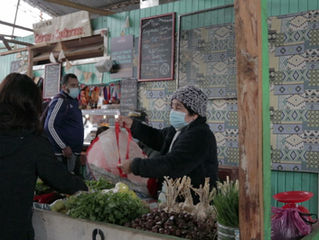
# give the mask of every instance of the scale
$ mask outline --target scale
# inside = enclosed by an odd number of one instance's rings
[[[309,210],[305,207],[297,204],[299,203],[307,201],[313,197],[313,193],[312,192],[302,191],[288,191],[286,192],[281,192],[277,194],[273,195],[273,198],[278,201],[283,203],[287,203],[281,208],[296,208],[301,212],[306,214],[310,214]],[[312,222],[314,221],[309,215],[308,217],[308,221]]]

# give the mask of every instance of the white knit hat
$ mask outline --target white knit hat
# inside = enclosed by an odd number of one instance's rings
[[[207,102],[207,95],[200,89],[194,86],[185,86],[187,87],[180,88],[174,92],[171,98],[171,102],[174,98],[175,99],[181,102],[184,106],[189,108],[201,116],[204,117],[206,116]]]

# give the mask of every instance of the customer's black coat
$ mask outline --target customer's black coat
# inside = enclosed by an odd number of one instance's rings
[[[0,198],[0,240],[29,240],[33,239],[32,217],[32,203],[36,180],[38,176],[46,183],[61,192],[65,193],[72,194],[79,190],[87,190],[86,184],[79,178],[71,175],[65,170],[63,165],[56,160],[49,141],[44,137],[37,135],[31,131],[13,130],[0,130],[0,187],[1,191]]]
[[[218,168],[217,151],[216,139],[206,123],[206,118],[200,117],[182,129],[180,134],[175,141],[170,152],[168,151],[176,131],[173,126],[159,130],[148,126],[138,121],[134,120],[131,129],[133,137],[138,139],[155,150],[160,151],[161,155],[156,157],[143,159],[139,158],[135,158],[131,165],[131,169],[134,174],[144,177],[159,178],[166,176],[177,178],[185,175],[190,177],[194,187],[198,187],[199,185],[204,183],[206,177],[210,177],[210,182],[211,186],[215,186],[216,184]]]

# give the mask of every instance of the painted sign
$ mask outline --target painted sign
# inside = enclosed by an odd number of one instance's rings
[[[55,42],[63,40],[68,40],[83,37],[91,36],[92,34],[91,26],[90,21],[89,14],[86,10],[73,13],[58,17],[45,21],[40,22],[33,25],[35,40],[36,44],[40,43],[49,42]]]

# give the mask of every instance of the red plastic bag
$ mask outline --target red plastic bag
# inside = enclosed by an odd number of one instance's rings
[[[304,219],[303,214],[298,208],[280,208],[272,207],[272,212],[275,214],[272,216],[272,220],[271,227],[272,227],[271,238],[273,240],[294,240],[309,234],[311,231],[311,225],[307,224]]]
[[[35,195],[33,198],[33,200],[34,202],[45,203],[49,204],[55,201],[56,200],[61,198],[61,195],[55,192],[50,192],[52,193],[43,194],[39,195]]]
[[[132,139],[129,129],[110,128],[106,131],[102,133],[93,141],[91,145],[87,151],[87,159],[88,163],[103,169],[109,173],[113,175],[118,176],[123,180],[132,182],[137,186],[139,191],[145,194],[150,195],[147,187],[148,178],[145,178],[131,174],[125,175],[118,166],[118,165],[129,159],[138,158],[145,158],[146,156],[137,144]]]

